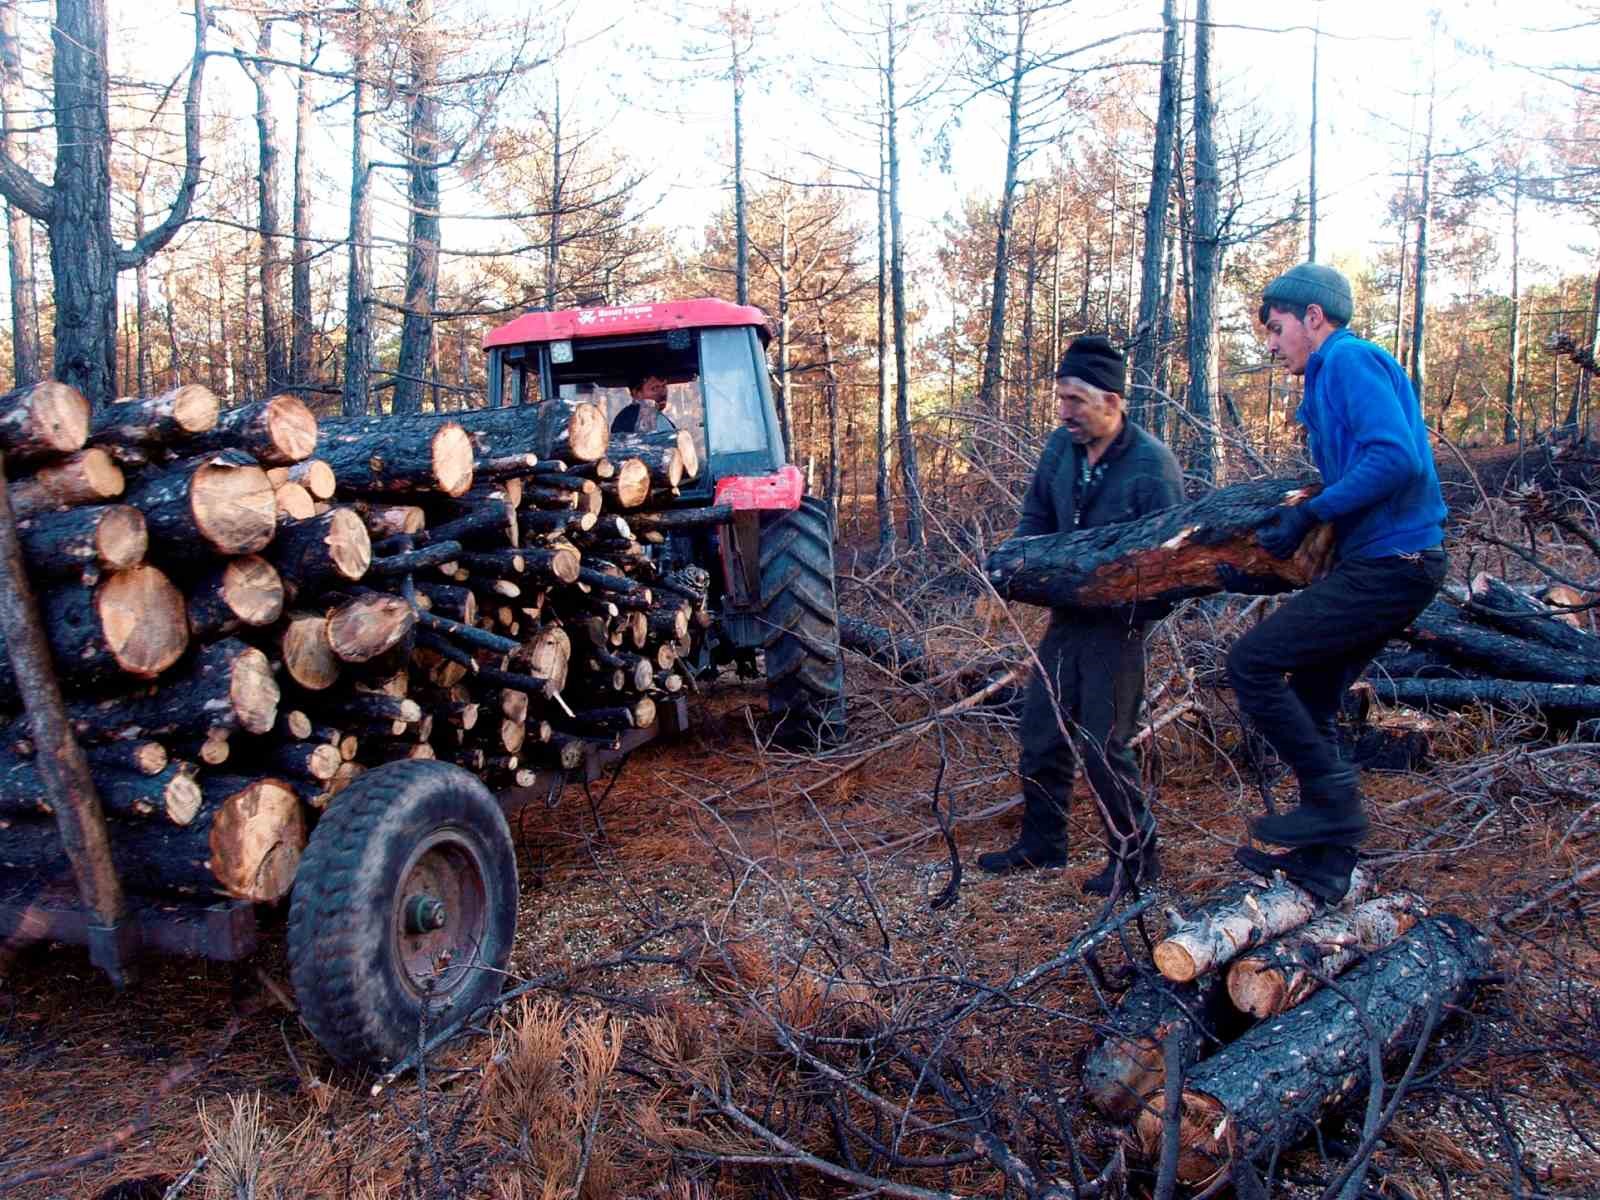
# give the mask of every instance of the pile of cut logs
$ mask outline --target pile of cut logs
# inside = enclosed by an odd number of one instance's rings
[[[1156,1159],[1170,1130],[1177,1132],[1179,1179],[1206,1186],[1239,1159],[1258,1159],[1309,1134],[1325,1111],[1366,1088],[1375,1039],[1384,1058],[1407,1053],[1490,973],[1490,951],[1486,938],[1452,915],[1430,915],[1419,897],[1406,893],[1375,895],[1372,876],[1358,867],[1343,903],[1330,909],[1281,875],[1232,883],[1184,913],[1168,912],[1169,932],[1153,951],[1158,972],[1133,985],[1109,1018],[1082,1071],[1087,1097],[1104,1115],[1133,1125],[1140,1151]],[[1165,1121],[1168,1063],[1182,1067],[1176,1124]]]
[[[693,439],[676,430],[612,440],[602,413],[590,404],[566,408],[555,459],[537,459],[529,410],[320,421],[293,395],[225,410],[199,385],[92,408],[76,390],[50,381],[0,397],[0,437],[25,566],[41,610],[57,675],[110,825],[113,859],[127,888],[275,901],[288,892],[311,822],[362,769],[400,758],[440,758],[466,766],[495,789],[530,785],[540,768],[569,769],[628,729],[655,723],[657,701],[692,686],[683,662],[708,624],[707,575],[696,567],[666,574],[645,549],[676,525],[717,519],[716,509],[674,513],[661,503],[700,468]],[[19,679],[0,643],[0,868],[51,871],[65,863],[37,767]]]
[[[1468,588],[1450,587],[1408,628],[1404,641],[1393,642],[1376,660],[1368,676],[1379,700],[1416,707],[1462,708],[1474,705],[1539,714],[1555,724],[1600,716],[1600,637],[1584,629],[1577,614],[1585,598],[1573,589],[1558,585],[1530,594],[1486,573],[1479,573]]]

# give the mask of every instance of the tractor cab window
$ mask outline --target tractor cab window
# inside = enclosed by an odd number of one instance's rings
[[[537,404],[542,400],[539,367],[539,347],[528,343],[490,351],[486,394],[479,399],[469,400],[463,407],[513,407]]]
[[[653,335],[573,340],[571,362],[550,364],[553,392],[565,403],[593,403],[603,411],[609,426],[635,404],[635,388],[660,403],[656,429],[674,428],[689,431],[705,460],[705,409],[695,338],[685,330]]]

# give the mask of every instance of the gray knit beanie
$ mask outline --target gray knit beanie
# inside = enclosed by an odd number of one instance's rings
[[[1314,263],[1302,263],[1281,275],[1266,287],[1262,296],[1261,317],[1263,323],[1274,302],[1280,305],[1319,305],[1327,318],[1339,324],[1348,323],[1353,313],[1352,291],[1346,278],[1333,268]]]

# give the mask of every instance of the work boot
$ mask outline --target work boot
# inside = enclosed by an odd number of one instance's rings
[[[1024,840],[1020,840],[1009,848],[980,854],[977,858],[977,865],[983,870],[992,874],[1002,875],[1040,868],[1059,868],[1066,865],[1067,858],[1065,846],[1051,848],[1034,845]]]
[[[1354,770],[1345,768],[1333,778],[1313,785],[1301,784],[1301,803],[1290,812],[1260,817],[1249,823],[1252,834],[1258,841],[1292,848],[1332,844],[1355,846],[1366,838],[1369,828]]]
[[[1252,847],[1239,847],[1234,854],[1235,860],[1248,871],[1269,880],[1275,870],[1327,905],[1337,905],[1348,893],[1358,856],[1354,847],[1339,845],[1318,845],[1298,848],[1277,854],[1270,854]]]
[[[1161,876],[1162,871],[1158,853],[1156,834],[1153,825],[1143,835],[1139,847],[1132,857],[1134,868],[1133,878],[1126,881],[1129,888],[1136,885],[1142,888],[1155,883]],[[1119,870],[1125,870],[1122,858],[1111,850],[1105,866],[1100,872],[1084,880],[1080,888],[1085,894],[1106,897],[1111,895],[1117,881]]]

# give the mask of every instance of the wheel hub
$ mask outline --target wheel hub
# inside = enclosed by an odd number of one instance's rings
[[[448,919],[448,908],[444,902],[435,897],[419,893],[408,898],[405,910],[406,932],[413,935],[428,933],[444,928]]]

